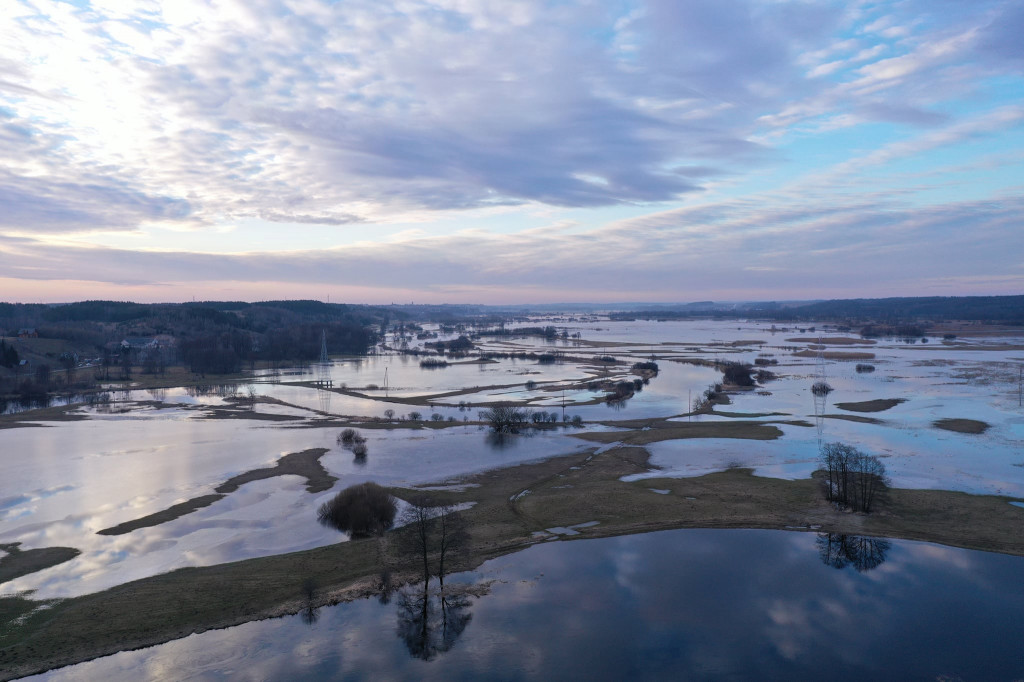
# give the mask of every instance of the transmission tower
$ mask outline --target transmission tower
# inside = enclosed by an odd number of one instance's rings
[[[824,421],[828,395],[831,389],[826,380],[824,350],[824,345],[819,335],[818,342],[814,383],[812,385],[812,394],[814,399],[817,440],[819,455],[822,450],[824,438]]]
[[[324,329],[322,332],[320,356],[317,366],[317,376],[316,383],[319,388],[332,387],[331,370],[331,365],[327,351],[326,336],[326,332]]]

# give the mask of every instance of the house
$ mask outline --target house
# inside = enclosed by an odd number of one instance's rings
[[[123,339],[120,345],[122,349],[137,351],[155,348],[158,346],[157,341],[151,337],[130,337]]]
[[[18,337],[23,339],[32,338],[38,338],[39,335],[37,330],[34,328],[23,328],[18,330]]]

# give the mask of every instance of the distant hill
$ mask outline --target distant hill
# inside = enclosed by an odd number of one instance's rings
[[[932,297],[832,300],[778,310],[768,316],[779,319],[796,320],[846,319],[855,320],[870,320],[886,323],[909,321],[944,321],[957,320],[987,322],[1007,324],[1024,324],[1024,295],[1012,296]]]
[[[793,302],[699,303],[666,308],[650,306],[639,310],[621,310],[611,314],[613,319],[643,318],[648,319],[684,319],[696,317],[755,317],[785,321],[802,321],[840,320],[859,322],[871,321],[890,324],[914,321],[947,321],[954,320],[987,322],[1003,324],[1024,324],[1024,296],[979,296],[975,297],[901,297],[878,299],[845,299],[825,301]]]

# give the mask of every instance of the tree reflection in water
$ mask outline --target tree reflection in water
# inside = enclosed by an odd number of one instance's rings
[[[310,602],[304,607],[300,613],[300,616],[304,624],[311,626],[318,622],[320,616],[318,607],[316,607]]]
[[[842,569],[849,565],[853,567],[857,572],[865,572],[878,567],[885,561],[885,557],[891,545],[888,541],[880,539],[861,536],[845,535],[833,533],[818,533],[816,543],[822,562],[837,569]]]
[[[424,660],[431,660],[441,653],[448,652],[465,629],[472,617],[468,610],[470,603],[468,596],[440,591],[432,593],[425,584],[420,587],[404,589],[397,594],[397,634],[405,643],[411,656]]]

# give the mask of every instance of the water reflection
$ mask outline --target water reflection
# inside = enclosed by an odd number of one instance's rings
[[[473,615],[468,611],[470,604],[469,597],[463,593],[446,592],[442,589],[432,592],[426,583],[399,590],[397,601],[397,635],[404,643],[411,656],[425,661],[434,659],[438,654],[449,651],[466,628]]]
[[[818,533],[816,543],[822,563],[840,570],[851,565],[857,572],[862,573],[872,570],[883,563],[891,546],[890,542],[882,539],[833,533]]]
[[[833,682],[883,679],[1021,679],[1024,674],[1018,643],[1024,640],[1024,594],[1020,582],[1023,558],[911,542],[772,531],[685,530],[572,542],[550,542],[486,562],[474,572],[449,576],[443,597],[436,583],[409,587],[386,606],[374,598],[319,609],[315,629],[302,614],[203,633],[155,647],[123,653],[45,674],[54,680],[148,679],[154,671],[173,671],[176,679],[391,679],[414,680],[489,679],[820,679],[824,670]],[[850,566],[887,563],[886,570],[870,573],[834,570],[823,564],[818,551],[823,544]],[[473,599],[481,582],[489,584],[486,598]]]

